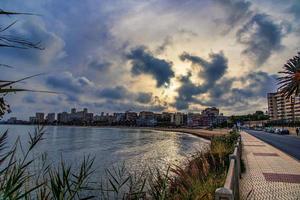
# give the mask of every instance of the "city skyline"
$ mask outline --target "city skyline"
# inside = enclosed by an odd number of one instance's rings
[[[16,117],[12,117],[5,121],[1,121],[1,123],[14,124],[23,124],[28,125],[32,124],[49,125],[77,125],[84,126],[88,125],[99,126],[127,126],[150,127],[156,126],[157,127],[168,127],[172,126],[181,127],[208,127],[217,126],[221,125],[226,126],[228,118],[221,113],[219,109],[215,107],[208,107],[198,113],[187,113],[177,112],[173,113],[169,112],[155,113],[151,111],[140,111],[142,112],[129,111],[114,113],[106,113],[102,112],[99,115],[93,112],[89,112],[87,108],[85,108],[82,110],[78,110],[75,108],[71,108],[70,112],[48,113],[39,112],[35,113],[35,116],[30,116],[28,120],[21,120]]]
[[[144,112],[151,112],[155,114],[164,114],[162,113],[174,114],[178,113],[187,114],[191,113],[192,114],[199,114],[203,112],[208,109],[217,109],[219,113],[219,109],[215,107],[207,107],[202,110],[203,111],[193,112],[181,112],[177,111],[173,112],[157,112],[146,110],[139,111],[131,110],[115,112],[97,112],[91,111],[90,113],[94,114],[94,116],[108,116],[121,113],[123,114],[128,113],[136,113],[138,114]],[[69,113],[84,112],[89,113],[90,110],[87,108],[69,108],[69,110],[60,111],[56,112],[37,112],[29,114],[26,118],[30,120],[31,117],[35,117],[36,119],[36,115],[42,114],[44,119],[46,119],[48,115],[56,114],[55,115],[55,120],[57,120],[57,115],[62,113],[66,113],[71,114]],[[17,118],[17,116],[12,116],[12,118]],[[218,114],[223,115],[222,111]],[[4,121],[6,120],[1,120]],[[22,118],[21,120],[23,120]]]
[[[1,50],[0,58],[5,63],[15,67],[11,69],[3,69],[3,77],[15,80],[30,75],[41,72],[46,74],[16,85],[23,88],[54,91],[60,94],[28,93],[21,93],[6,96],[13,112],[6,115],[5,119],[16,115],[22,119],[34,111],[55,112],[73,107],[87,107],[96,112],[118,112],[126,110],[148,110],[156,112],[170,111],[197,112],[206,107],[213,106],[219,107],[227,115],[253,112],[257,110],[267,110],[267,93],[276,91],[276,75],[286,61],[299,50],[299,22],[295,19],[299,14],[296,9],[300,6],[299,1],[293,0],[282,1],[278,0],[255,1],[236,0],[172,1],[168,0],[158,1],[124,1],[120,0],[107,2],[96,0],[80,1],[67,2],[50,0],[43,2],[32,0],[27,2],[12,0],[3,3],[3,9],[35,13],[42,16],[9,17],[4,20],[8,24],[13,20],[19,20],[9,31],[34,41],[40,41],[45,50]],[[86,11],[83,17],[82,10]]]

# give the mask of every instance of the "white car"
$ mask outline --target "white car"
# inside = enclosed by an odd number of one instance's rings
[[[276,128],[274,132],[275,134],[279,134],[283,131],[279,128]]]

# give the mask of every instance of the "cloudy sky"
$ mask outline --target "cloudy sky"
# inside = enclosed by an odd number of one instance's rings
[[[13,80],[37,73],[46,73],[45,75],[22,82],[16,87],[61,92],[57,95],[38,93],[20,93],[6,97],[14,111],[5,117],[18,116],[25,118],[38,111],[49,112],[69,111],[71,107],[81,108],[86,107],[97,113],[132,110],[173,111],[191,111],[196,112],[208,106],[218,106],[224,114],[239,114],[267,108],[266,93],[276,90],[276,75],[286,61],[300,51],[300,20],[300,0],[294,0],[187,0],[52,0],[9,0],[1,1],[0,9],[40,14],[36,16],[0,17],[1,28],[16,20],[16,24],[4,33],[22,37],[35,42],[41,42],[45,50],[21,50],[1,48],[0,53],[1,63],[12,65],[13,69],[1,68],[1,79]]]

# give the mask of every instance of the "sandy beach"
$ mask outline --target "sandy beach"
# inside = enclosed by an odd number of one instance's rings
[[[154,130],[164,131],[168,131],[179,132],[186,133],[201,137],[209,140],[214,136],[218,136],[226,134],[231,130],[229,129],[218,129],[208,130],[197,128],[198,129],[186,128],[150,128]]]

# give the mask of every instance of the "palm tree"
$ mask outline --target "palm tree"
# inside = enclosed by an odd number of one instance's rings
[[[298,96],[300,93],[300,52],[298,52],[298,55],[289,60],[288,61],[284,66],[284,70],[279,72],[282,76],[278,78],[279,90],[283,95],[286,99],[290,99],[292,114],[292,121],[294,125],[295,119],[295,114],[294,110],[295,102],[295,97],[291,97],[294,96]]]
[[[4,26],[0,26],[0,48],[5,48],[26,49],[37,49],[41,50],[43,49],[39,42],[32,42],[14,35],[7,34],[6,32],[15,25],[17,21],[13,21],[8,25]],[[0,79],[0,119],[6,112],[10,112],[10,107],[4,99],[4,96],[10,93],[13,93],[23,91],[32,91],[34,90],[30,90],[14,88],[13,87],[14,84],[19,82],[36,76],[41,75],[42,74],[39,74],[27,77],[26,77],[19,80],[4,80]],[[13,15],[35,15],[31,13],[24,13],[8,11],[2,10],[0,7],[0,17],[5,17]],[[11,68],[13,68],[11,66],[6,64],[0,63],[0,67]]]
[[[277,79],[278,81],[279,87],[279,91],[283,93],[283,94],[286,98],[290,98],[292,95],[296,95],[296,96],[300,94],[300,52],[298,52],[298,55],[289,60],[288,61],[284,66],[282,71],[278,72],[283,76],[281,76]]]

